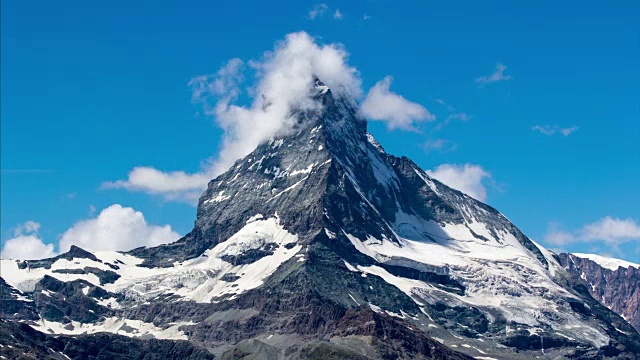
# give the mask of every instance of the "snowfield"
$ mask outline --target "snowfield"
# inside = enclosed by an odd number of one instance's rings
[[[618,259],[606,257],[598,255],[593,254],[573,253],[572,254],[578,257],[590,260],[594,262],[602,267],[613,271],[618,270],[619,267],[626,268],[632,267],[640,269],[640,264],[638,264]]]
[[[297,236],[289,233],[280,224],[277,218],[261,219],[261,215],[256,215],[239,231],[226,241],[219,244],[198,257],[167,268],[149,268],[139,266],[144,260],[123,253],[108,251],[98,251],[93,254],[102,262],[81,258],[75,258],[71,260],[59,259],[49,268],[19,269],[17,260],[1,259],[2,276],[8,284],[23,292],[31,292],[38,281],[47,275],[63,281],[85,280],[110,292],[124,294],[128,300],[146,301],[160,295],[174,294],[185,300],[192,300],[198,302],[211,302],[226,295],[233,297],[247,290],[260,286],[281,264],[290,259],[303,248],[297,242]],[[226,256],[238,256],[250,250],[261,249],[268,245],[274,248],[273,253],[260,258],[253,263],[234,265],[222,259]],[[83,269],[87,267],[93,267],[107,271],[114,271],[121,276],[114,283],[101,285],[98,277],[93,274],[72,274],[55,272],[60,270]],[[234,276],[222,279],[226,274]],[[109,264],[117,267],[116,271]]]

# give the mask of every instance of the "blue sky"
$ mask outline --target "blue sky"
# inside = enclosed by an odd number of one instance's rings
[[[348,64],[358,69],[364,95],[387,76],[392,76],[391,90],[427,110],[436,120],[417,122],[414,131],[389,130],[390,122],[370,122],[369,129],[390,154],[409,156],[423,168],[465,180],[463,184],[505,214],[530,237],[552,249],[605,254],[640,263],[640,47],[640,4],[634,1],[541,3],[526,5],[510,2],[393,2],[389,1],[247,2],[63,2],[7,0],[2,2],[1,83],[1,239],[7,240],[20,236],[33,236],[47,244],[81,237],[79,229],[97,224],[103,210],[134,209],[145,215],[125,236],[154,233],[164,239],[189,232],[195,219],[195,207],[181,199],[124,188],[105,189],[103,183],[124,179],[135,166],[150,166],[163,171],[199,172],[205,159],[215,158],[220,148],[222,131],[198,102],[192,101],[191,78],[214,73],[231,58],[256,59],[291,32],[306,31],[319,44],[341,43],[349,54]],[[40,226],[24,226],[30,220]]]

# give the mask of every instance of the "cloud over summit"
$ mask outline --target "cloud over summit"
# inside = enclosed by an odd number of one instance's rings
[[[357,99],[362,96],[362,81],[358,69],[348,63],[349,54],[341,44],[334,43],[322,44],[305,32],[289,33],[284,39],[275,43],[274,49],[263,53],[258,59],[246,61],[236,58],[230,60],[214,74],[197,76],[190,81],[193,102],[201,105],[204,111],[223,132],[220,147],[217,155],[206,161],[199,172],[191,174],[180,171],[165,172],[151,167],[137,167],[131,170],[127,179],[104,183],[102,188],[119,188],[161,195],[168,200],[179,200],[195,203],[198,195],[206,188],[208,181],[227,170],[236,160],[250,153],[261,143],[290,129],[294,121],[289,115],[292,109],[311,109],[320,105],[309,97],[313,81],[316,76],[330,88],[333,93]],[[392,78],[387,76],[373,87],[362,102],[363,114],[374,120],[385,121],[390,129],[414,130],[419,122],[433,119],[433,115],[422,106],[412,102],[389,90]],[[249,98],[244,102],[239,100]]]

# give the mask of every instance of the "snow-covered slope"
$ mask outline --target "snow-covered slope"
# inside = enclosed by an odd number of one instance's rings
[[[2,278],[17,292],[36,305],[40,320],[24,319],[43,331],[67,334],[104,331],[126,335],[188,340],[220,355],[231,347],[253,354],[281,352],[292,358],[327,349],[354,358],[421,358],[466,358],[442,345],[479,358],[507,359],[572,356],[586,358],[626,355],[640,349],[639,335],[622,319],[593,300],[567,274],[554,255],[530,240],[498,211],[431,178],[411,160],[388,155],[366,130],[366,123],[353,100],[336,96],[317,80],[309,95],[323,106],[313,111],[292,111],[296,126],[262,145],[211,182],[200,199],[194,229],[178,242],[153,248],[139,248],[127,253],[107,252],[88,253],[77,248],[57,258],[40,261],[2,260]]]
[[[581,258],[590,260],[596,263],[602,267],[611,270],[615,271],[620,267],[627,269],[630,267],[640,268],[640,264],[638,264],[619,259],[592,254],[576,253],[571,254]]]
[[[122,294],[125,300],[148,301],[158,297],[172,296],[182,299],[208,303],[223,297],[235,296],[247,290],[260,286],[265,278],[272,274],[282,263],[290,259],[301,250],[301,245],[297,244],[297,236],[290,233],[279,224],[277,217],[264,219],[258,216],[248,222],[243,228],[226,241],[215,246],[194,259],[174,263],[172,267],[156,268],[141,267],[143,260],[132,255],[110,251],[99,251],[94,253],[94,258],[74,257],[67,259],[57,259],[46,267],[31,264],[17,260],[1,260],[2,276],[8,284],[22,292],[33,292],[38,281],[47,276],[66,282],[81,280],[100,287],[109,292]],[[106,282],[99,277],[100,272],[112,272],[118,276],[113,282]],[[116,298],[106,301],[111,307],[120,307]],[[299,259],[304,260],[302,254]]]

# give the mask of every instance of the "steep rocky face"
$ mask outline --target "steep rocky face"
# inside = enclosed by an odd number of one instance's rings
[[[632,264],[619,264],[613,260],[603,265],[591,259],[573,254],[561,253],[558,258],[563,267],[573,276],[575,280],[584,283],[587,287],[591,296],[626,319],[636,330],[640,330],[640,267]]]
[[[32,297],[30,293],[25,294],[18,290],[7,284],[4,279],[0,278],[0,313],[3,319],[18,320],[37,320],[39,317]]]
[[[572,278],[549,252],[533,243],[498,211],[431,178],[411,160],[388,155],[369,133],[354,101],[331,91],[317,80],[309,94],[319,105],[311,110],[291,111],[292,128],[263,144],[211,182],[199,202],[194,230],[177,242],[153,248],[140,248],[127,253],[107,252],[86,253],[75,249],[73,254],[39,262],[2,260],[2,276],[11,287],[33,298],[40,317],[29,324],[43,331],[69,335],[107,331],[133,337],[150,337],[170,341],[187,340],[221,358],[360,359],[422,359],[486,357],[501,359],[558,358],[633,358],[640,350],[640,335],[620,317],[595,301],[581,283]]]

